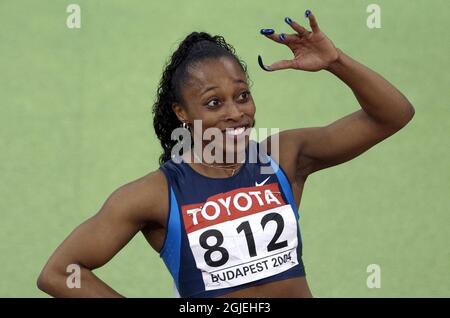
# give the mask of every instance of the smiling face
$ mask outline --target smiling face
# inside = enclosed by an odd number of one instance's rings
[[[244,150],[248,143],[250,130],[254,123],[254,118],[256,110],[248,85],[246,75],[240,65],[234,59],[227,57],[208,58],[189,66],[189,79],[181,86],[181,93],[183,100],[183,104],[174,104],[173,109],[180,121],[188,123],[192,127],[195,120],[202,120],[201,136],[197,136],[200,131],[194,130],[195,137],[203,141],[203,147],[210,143],[210,140],[203,140],[202,136],[208,128],[217,128],[221,132],[222,140],[213,140],[216,151],[222,151],[225,160],[227,153],[233,153],[233,157]]]

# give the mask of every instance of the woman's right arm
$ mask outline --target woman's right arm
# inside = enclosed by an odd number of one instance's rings
[[[120,187],[109,196],[98,213],[80,225],[65,239],[52,255],[43,269],[37,281],[38,288],[50,295],[56,297],[123,297],[95,275],[92,271],[104,265],[132,239],[134,235],[148,224],[157,221],[155,215],[160,215],[161,211],[167,210],[168,202],[167,185],[165,177],[161,171],[157,171]],[[80,267],[80,288],[69,288],[67,281],[70,274],[65,271],[70,264],[74,264]]]

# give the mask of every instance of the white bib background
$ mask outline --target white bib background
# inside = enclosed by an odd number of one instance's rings
[[[188,234],[189,242],[196,262],[197,268],[201,270],[206,290],[211,290],[231,287],[240,285],[278,274],[287,270],[298,264],[296,248],[298,244],[297,235],[297,221],[290,205],[289,204],[227,221],[197,230]],[[221,260],[228,258],[224,264],[217,267],[208,265],[206,261],[205,256],[214,262],[220,263]],[[207,248],[201,247],[200,238],[202,234],[206,237]],[[216,234],[223,235],[223,242],[218,246]],[[243,227],[250,231],[253,238],[247,237]],[[254,241],[254,248],[249,247],[248,241]],[[278,238],[274,241],[277,230],[281,231]],[[264,229],[261,223],[267,214]],[[279,247],[270,251],[268,246]],[[275,214],[277,220],[266,220],[272,218]],[[209,248],[213,251],[207,255]],[[215,235],[204,235],[212,232]],[[251,257],[250,252],[256,254]],[[241,225],[241,231],[237,231]]]

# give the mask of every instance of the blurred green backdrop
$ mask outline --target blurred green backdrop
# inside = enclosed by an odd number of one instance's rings
[[[186,34],[194,30],[223,35],[247,63],[252,80],[258,127],[294,128],[327,124],[359,108],[350,90],[328,72],[310,73],[291,70],[265,74],[257,65],[256,56],[261,52],[267,63],[291,56],[289,50],[262,37],[258,32],[263,27],[289,32],[284,16],[305,22],[303,11],[309,8],[315,13],[323,31],[346,53],[382,74],[402,91],[416,107],[416,116],[406,128],[353,161],[312,175],[306,184],[300,211],[305,263],[310,286],[315,297],[450,297],[449,137],[450,133],[449,108],[450,24],[448,17],[449,0],[350,0],[223,1],[51,0],[0,0],[0,214],[0,297],[45,297],[36,287],[37,276],[51,253],[73,228],[96,212],[114,189],[157,168],[160,149],[152,128],[150,110],[164,63]],[[129,297],[169,297],[173,296],[171,279],[161,260],[139,233],[113,260],[95,272],[116,290]],[[382,29],[368,29],[366,7],[373,2],[381,6]],[[71,2],[81,5],[81,29],[68,29],[66,8]],[[381,289],[368,289],[366,267],[374,263],[381,266]]]

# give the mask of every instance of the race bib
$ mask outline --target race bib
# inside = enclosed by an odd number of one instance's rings
[[[290,205],[284,202],[277,183],[247,188],[242,188],[210,197],[205,203],[186,205],[182,207],[183,219],[189,242],[197,267],[201,271],[206,290],[221,289],[240,285],[278,274],[291,268],[298,264],[297,253],[297,221]]]

